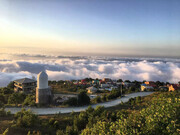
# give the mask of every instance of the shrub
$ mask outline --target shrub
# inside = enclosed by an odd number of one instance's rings
[[[25,105],[28,106],[26,105],[35,106],[36,105],[35,101],[35,97],[32,95],[28,95],[27,97],[26,95],[25,101],[24,99],[23,105]]]
[[[98,96],[96,97],[92,100],[94,103],[100,103],[101,101],[101,100],[100,96]]]
[[[15,105],[19,104],[22,104],[24,101],[26,97],[27,96],[23,93],[13,93],[8,99],[8,104],[17,104]]]
[[[56,135],[64,135],[64,134],[63,130],[57,130],[56,133]]]
[[[107,101],[107,96],[105,95],[102,96],[102,101]]]
[[[78,95],[78,105],[86,105],[90,104],[90,99],[88,95],[87,95],[85,91],[81,91]]]
[[[23,109],[21,111],[16,113],[15,116],[15,122],[16,126],[21,127],[26,127],[24,128],[30,127],[34,127],[38,125],[39,121],[38,117],[36,116],[38,115],[33,114],[30,110],[26,111],[27,110]]]
[[[73,97],[71,98],[70,98],[66,101],[63,102],[63,105],[76,106],[78,105],[78,101],[77,98]]]

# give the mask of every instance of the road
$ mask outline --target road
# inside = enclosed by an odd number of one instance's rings
[[[26,110],[31,109],[31,111],[35,113],[36,114],[41,115],[45,115],[61,113],[69,113],[73,111],[76,112],[78,112],[86,110],[89,107],[87,106],[82,106],[80,107],[68,107],[62,108],[58,107],[50,108],[43,108],[29,107],[25,107]],[[92,105],[91,105],[94,109],[97,106],[104,106],[105,108],[115,106],[121,103],[122,102],[126,102],[131,98],[137,97],[140,96],[146,96],[151,94],[154,92],[136,92],[138,93],[133,93],[125,95],[124,97],[120,98],[110,101],[102,103],[100,103]],[[22,109],[23,108],[17,107],[8,107],[4,109],[7,111],[11,111],[12,114],[14,114]]]

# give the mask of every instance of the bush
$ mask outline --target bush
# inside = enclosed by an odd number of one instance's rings
[[[32,106],[36,106],[35,99],[36,98],[32,95],[28,95],[27,97],[26,95],[26,98],[23,103],[23,105],[27,105],[25,106],[29,105]]]
[[[66,101],[64,101],[63,105],[75,106],[79,105],[78,106],[86,105],[90,104],[90,99],[88,95],[87,95],[85,91],[81,91],[78,95],[78,97],[76,98],[74,97],[70,98]]]
[[[7,88],[12,89],[14,89],[14,82],[12,80],[7,86]]]
[[[66,135],[78,135],[78,132],[76,130],[75,132],[72,126],[67,126],[66,129]]]
[[[101,101],[101,100],[100,96],[95,97],[92,101],[94,102],[92,103],[100,103]]]
[[[180,114],[180,110],[179,107],[180,101],[178,97],[177,98],[175,93],[172,95],[168,93],[164,93],[166,94],[162,94],[158,97],[153,98],[150,105],[146,108],[142,109],[139,113],[132,113],[128,115],[126,114],[128,113],[119,113],[115,116],[119,117],[115,122],[99,120],[96,124],[93,125],[93,127],[86,127],[81,133],[82,135],[93,134],[107,134],[130,135],[136,134],[141,135],[178,135],[179,133]],[[139,101],[139,97],[135,99],[131,99],[132,102],[137,101]]]
[[[6,112],[4,108],[1,108],[0,111],[0,117],[8,116],[12,113],[9,111]]]
[[[27,110],[23,109],[21,111],[16,113],[15,116],[15,122],[16,126],[21,127],[27,128],[28,127],[36,127],[38,125],[39,121],[38,117],[36,116],[38,115],[33,114],[30,110],[26,111]]]
[[[105,95],[102,96],[102,101],[107,101],[107,96]]]
[[[77,98],[73,97],[71,98],[70,98],[66,101],[63,102],[63,105],[75,106],[79,105],[78,104]]]
[[[22,104],[24,101],[26,97],[27,96],[23,93],[13,93],[8,99],[8,104],[17,104],[15,105],[19,104]]]
[[[6,104],[4,103],[6,103],[5,96],[2,94],[0,94],[0,103]]]
[[[90,104],[90,99],[88,95],[87,95],[85,91],[81,91],[78,95],[78,105],[86,105]]]
[[[119,90],[112,90],[111,92],[107,97],[109,100],[114,99],[120,96],[121,96],[121,91]]]
[[[64,135],[64,134],[63,130],[57,130],[56,133],[56,135]]]
[[[5,88],[1,88],[1,93],[5,95],[14,93],[14,90],[11,89],[7,87],[3,87]]]
[[[10,128],[7,128],[2,135],[8,135],[9,129]]]

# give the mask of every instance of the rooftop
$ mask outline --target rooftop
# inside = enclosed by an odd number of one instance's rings
[[[23,84],[28,83],[32,83],[37,81],[32,79],[26,78],[21,78],[23,79],[14,80],[14,82],[17,82]]]

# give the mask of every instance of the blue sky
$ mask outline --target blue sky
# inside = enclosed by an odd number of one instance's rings
[[[36,0],[0,0],[0,47],[27,47],[34,48],[38,47],[43,48],[56,48],[63,52],[79,53],[113,55],[135,55],[166,56],[180,56],[180,0],[80,0]]]

